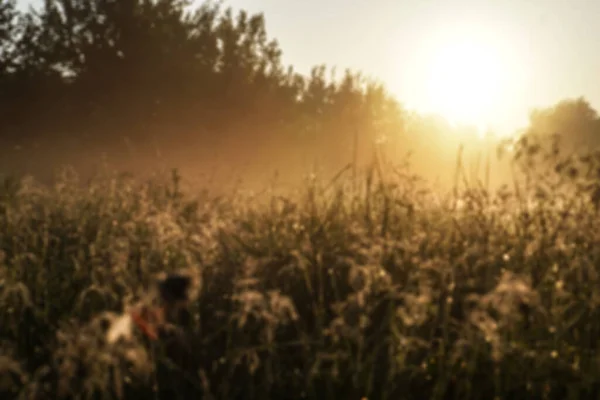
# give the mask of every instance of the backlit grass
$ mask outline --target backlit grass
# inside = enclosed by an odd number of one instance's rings
[[[596,398],[600,385],[600,359],[596,351],[600,330],[600,219],[594,207],[596,157],[562,160],[560,155],[531,143],[521,143],[514,158],[522,171],[514,184],[492,192],[476,182],[463,182],[458,167],[456,191],[442,195],[402,169],[372,167],[355,181],[344,172],[329,182],[312,177],[294,193],[238,194],[218,197],[183,193],[178,176],[141,183],[124,176],[105,174],[84,185],[71,173],[64,173],[53,187],[43,186],[29,180],[6,179],[0,191],[0,398],[121,398],[292,399],[395,399]],[[189,363],[169,362],[163,344],[150,343],[137,333],[110,344],[105,331],[127,306],[144,294],[158,272],[192,268],[200,277],[198,297],[191,306],[193,320],[187,334]]]

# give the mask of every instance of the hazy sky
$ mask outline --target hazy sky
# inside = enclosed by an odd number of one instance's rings
[[[454,104],[453,98],[460,99],[462,92],[477,94],[478,100],[464,103],[475,107],[494,97],[493,112],[487,112],[486,120],[502,131],[523,124],[530,107],[550,105],[566,97],[586,96],[596,108],[600,106],[600,23],[600,1],[586,0],[324,0],[227,0],[225,4],[265,14],[269,34],[278,40],[284,53],[284,63],[294,65],[300,72],[307,72],[310,66],[321,63],[360,70],[385,82],[393,93],[407,106],[427,111],[440,111],[440,95],[444,98],[446,110]],[[453,51],[464,40],[478,42],[473,53],[490,46],[488,63],[479,63],[477,54],[470,54],[467,61],[453,61],[439,55]],[[495,68],[495,73],[481,77],[470,91],[457,90],[473,73],[468,70],[468,63]],[[431,90],[434,74],[445,74],[445,89]],[[488,97],[481,83],[491,76],[498,83]],[[32,2],[40,0],[20,0]],[[452,68],[444,67],[450,63]]]

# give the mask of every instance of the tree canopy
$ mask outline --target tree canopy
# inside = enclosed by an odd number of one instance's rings
[[[561,141],[562,145],[572,150],[596,148],[600,143],[600,119],[597,112],[585,98],[579,98],[562,100],[551,107],[536,109],[530,113],[530,122],[526,133],[545,136],[550,135],[558,135]]]
[[[277,41],[269,36],[264,15],[236,12],[210,0],[193,8],[187,0],[45,0],[38,10],[18,11],[15,0],[0,2],[0,143],[2,148],[25,147],[29,153],[4,157],[1,169],[12,163],[26,164],[46,158],[54,151],[53,162],[76,163],[90,158],[89,151],[120,153],[125,143],[131,143],[144,154],[155,148],[173,152],[181,162],[213,157],[255,163],[273,159],[290,169],[294,163],[317,162],[336,169],[351,161],[362,162],[369,159],[376,148],[394,157],[414,148],[420,149],[425,158],[447,159],[454,158],[442,147],[456,147],[459,129],[429,117],[406,112],[381,83],[349,69],[338,75],[333,68],[318,64],[305,76],[282,63],[282,50]],[[565,100],[553,107],[532,112],[528,132],[563,133],[571,145],[588,147],[599,143],[599,116],[584,99]],[[44,142],[36,156],[31,148]]]
[[[307,77],[282,64],[282,52],[276,40],[268,37],[264,15],[237,12],[210,1],[194,9],[184,0],[45,0],[41,9],[24,13],[17,12],[14,1],[4,2],[0,9],[0,78],[1,140],[25,146],[40,140],[84,141],[88,146],[111,146],[125,139],[142,144],[155,137],[163,146],[235,146],[262,157],[261,149],[288,148],[309,152],[330,162],[349,161],[354,135],[358,132],[362,140],[372,141],[381,136],[390,134],[400,127],[403,114],[400,106],[379,83],[347,70],[341,77],[325,66],[315,66]],[[331,157],[331,146],[335,146],[335,156]],[[348,151],[341,155],[340,146]]]

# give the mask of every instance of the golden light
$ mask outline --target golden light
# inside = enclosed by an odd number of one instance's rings
[[[504,33],[488,31],[484,24],[465,24],[450,26],[436,26],[434,33],[428,32],[425,41],[420,43],[413,60],[413,78],[420,82],[420,93],[412,99],[415,109],[441,115],[453,124],[475,126],[481,135],[489,128],[493,129],[502,125],[514,101],[520,94],[524,76],[523,59],[516,54],[514,45]],[[414,92],[419,91],[415,85]]]
[[[494,51],[482,44],[465,42],[451,43],[438,51],[429,65],[428,90],[428,96],[432,108],[443,115],[452,122],[473,124],[482,130],[492,117],[494,107],[498,105],[501,95],[503,79],[502,61]]]

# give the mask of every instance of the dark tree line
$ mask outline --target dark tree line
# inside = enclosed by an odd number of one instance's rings
[[[269,37],[263,15],[237,12],[209,1],[193,9],[187,0],[45,0],[39,9],[22,12],[17,9],[15,0],[3,0],[0,4],[0,167],[4,169],[13,161],[28,163],[46,158],[46,163],[76,163],[94,150],[118,153],[125,142],[147,151],[151,144],[189,161],[220,154],[223,160],[244,160],[256,164],[261,160],[279,157],[280,165],[291,168],[294,162],[314,160],[336,169],[351,161],[367,162],[377,147],[395,157],[417,148],[423,167],[437,172],[453,164],[455,143],[447,138],[464,138],[447,124],[420,114],[405,112],[381,84],[348,70],[341,75],[324,65],[316,66],[306,76],[282,63],[282,51],[277,42]],[[562,101],[553,107],[532,112],[527,133],[561,133],[569,144],[586,148],[600,144],[600,121],[594,109],[583,99]],[[7,152],[16,145],[26,149],[17,154]],[[36,156],[31,152],[41,142]],[[46,156],[54,150],[55,158]]]
[[[398,131],[402,126],[402,113],[400,107],[381,85],[347,70],[340,80],[331,78],[332,69],[316,66],[306,77],[283,65],[281,48],[267,35],[264,16],[241,11],[237,14],[215,3],[207,2],[193,10],[185,0],[45,0],[40,10],[17,11],[15,1],[9,0],[0,4],[0,137],[3,143],[26,145],[40,140],[63,141],[77,140],[89,146],[109,146],[125,138],[141,144],[151,136],[158,136],[172,147],[181,143],[211,146],[239,146],[248,151],[261,148],[305,150],[326,156],[329,161],[348,161],[358,134],[365,152],[372,147],[364,145]]]
[[[561,101],[550,107],[533,110],[530,114],[529,125],[525,133],[531,135],[535,135],[545,137],[552,135],[558,135],[561,145],[569,151],[586,150],[597,148],[600,144],[600,118],[597,112],[585,98],[581,98],[566,99]]]

